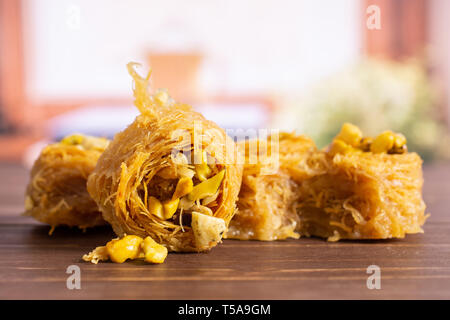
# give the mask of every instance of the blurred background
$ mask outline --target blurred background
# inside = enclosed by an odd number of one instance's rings
[[[386,129],[400,131],[408,137],[410,150],[418,151],[427,161],[441,161],[449,158],[450,84],[450,0],[247,0],[126,0],[0,0],[0,161],[20,162],[30,165],[43,145],[74,132],[111,137],[131,122],[138,113],[132,105],[132,83],[125,66],[128,61],[142,62],[141,74],[152,67],[152,88],[167,88],[175,99],[192,104],[208,118],[229,129],[276,128],[310,134],[321,148],[328,144],[344,122],[349,121],[361,126],[365,134],[374,135]]]

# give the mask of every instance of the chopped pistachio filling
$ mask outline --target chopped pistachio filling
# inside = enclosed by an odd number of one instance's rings
[[[140,258],[144,258],[145,261],[151,263],[163,263],[166,257],[168,252],[167,248],[159,244],[150,237],[148,236],[144,239],[135,235],[126,235],[121,239],[117,238],[110,241],[104,246],[99,246],[90,253],[83,256],[83,261],[89,261],[96,264],[100,261],[105,261],[110,260],[116,263],[122,263],[128,260],[132,260]]]
[[[166,221],[172,221],[174,224],[191,227],[191,216],[194,211],[202,215],[213,216],[214,207],[217,207],[219,197],[221,193],[220,187],[225,177],[225,169],[215,163],[213,158],[204,150],[196,154],[200,155],[193,158],[194,164],[189,164],[185,155],[181,153],[170,156],[173,164],[159,170],[151,180],[146,182],[145,189],[141,191],[141,196],[149,213],[154,216]]]
[[[197,249],[202,250],[209,248],[220,241],[223,234],[226,230],[226,225],[223,219],[210,216],[194,211],[192,214],[192,223],[191,223],[197,248]]]
[[[402,134],[389,131],[385,131],[374,138],[370,137],[364,137],[361,131],[357,126],[347,123],[342,126],[340,133],[334,138],[329,150],[330,154],[335,154],[339,153],[343,154],[354,151],[359,151],[377,153],[402,154],[407,152],[406,138]]]
[[[84,136],[80,134],[75,134],[64,137],[61,141],[61,143],[67,145],[78,145],[82,144],[83,140],[84,140]]]
[[[188,198],[195,201],[198,200],[214,195],[217,191],[224,177],[225,171],[224,169],[217,174],[193,187],[193,190],[188,194]]]
[[[142,243],[143,239],[137,236],[132,235],[128,235],[121,239],[114,239],[106,244],[106,250],[109,257],[111,261],[118,263],[122,263],[129,259],[133,260],[139,257],[141,243]]]
[[[80,134],[73,134],[63,138],[60,142],[60,144],[71,146],[75,146],[85,150],[91,150],[95,149],[103,152],[109,143],[109,140],[105,138],[101,138]]]

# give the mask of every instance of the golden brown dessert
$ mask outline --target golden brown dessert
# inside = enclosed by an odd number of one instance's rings
[[[374,138],[364,137],[358,127],[350,124],[345,124],[327,151],[319,151],[325,156],[327,165],[326,171],[302,182],[299,188],[298,211],[301,222],[299,232],[303,235],[324,237],[331,241],[342,239],[372,239],[403,238],[405,234],[422,232],[421,227],[426,220],[425,205],[422,199],[422,159],[415,153],[408,153],[404,136],[387,131]]]
[[[269,136],[267,140],[252,140],[239,143],[240,148],[245,156],[245,161],[242,185],[239,195],[238,206],[238,211],[231,222],[227,237],[242,240],[263,240],[268,241],[299,237],[298,231],[300,221],[296,211],[296,201],[298,197],[298,184],[310,177],[323,172],[323,157],[317,154],[317,149],[313,141],[309,137],[288,133],[280,133],[282,134]]]
[[[88,179],[88,190],[101,209],[104,219],[110,223],[118,236],[135,235],[145,238],[149,236],[172,251],[207,251],[221,241],[222,236],[235,212],[235,204],[240,187],[242,172],[242,167],[236,164],[237,150],[236,146],[223,130],[187,105],[175,103],[164,90],[151,96],[148,91],[149,76],[143,79],[134,71],[135,64],[128,64],[129,71],[134,79],[134,89],[135,103],[141,113],[130,126],[116,135],[99,160],[95,169]]]
[[[25,201],[25,215],[29,215],[42,222],[52,226],[51,233],[56,226],[64,225],[69,226],[76,226],[82,229],[99,225],[105,224],[100,211],[87,192],[86,183],[89,175],[93,170],[99,157],[106,147],[109,141],[103,138],[97,138],[78,134],[65,137],[61,142],[52,144],[44,148],[39,157],[35,162],[31,171],[30,181],[27,187]]]
[[[276,137],[269,137],[269,141],[257,140],[240,143],[240,147],[245,153],[246,159],[241,190],[239,195],[238,210],[230,225],[227,237],[244,240],[271,240],[295,238],[300,235],[324,237],[331,241],[342,239],[373,239],[402,238],[408,233],[422,232],[421,227],[426,220],[425,205],[422,199],[422,161],[416,153],[408,153],[404,136],[388,131],[382,133],[375,138],[364,137],[358,127],[346,123],[326,152],[318,150],[309,138],[285,133],[280,134],[278,146],[274,147],[277,141]],[[274,161],[279,165],[277,170],[266,170],[274,167]],[[248,158],[258,156],[257,161],[253,163]],[[273,153],[279,151],[279,158],[274,157]]]

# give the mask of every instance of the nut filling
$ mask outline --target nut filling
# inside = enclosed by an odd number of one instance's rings
[[[331,154],[344,153],[352,151],[359,151],[376,153],[399,154],[403,154],[408,152],[406,143],[407,143],[405,136],[399,133],[395,133],[391,131],[384,131],[375,138],[369,137],[364,137],[360,129],[356,126],[349,123],[344,123],[340,132],[334,139],[329,151]]]
[[[209,216],[213,216],[213,213],[218,205],[221,195],[220,187],[225,175],[225,168],[217,164],[215,159],[205,151],[202,151],[198,157],[191,157],[180,152],[175,155],[171,155],[169,160],[172,164],[161,169],[152,177],[144,180],[138,189],[138,193],[145,206],[147,213],[153,215],[161,220],[170,222],[175,225],[179,225],[182,229],[191,227],[192,213],[195,212]],[[188,157],[192,158],[189,165]]]

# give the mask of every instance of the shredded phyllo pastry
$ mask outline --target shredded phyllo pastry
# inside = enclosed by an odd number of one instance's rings
[[[99,206],[106,221],[110,223],[118,236],[135,235],[145,240],[148,236],[171,251],[207,251],[219,242],[235,212],[235,204],[240,187],[242,172],[242,166],[237,165],[237,149],[235,143],[214,123],[207,120],[188,105],[176,103],[165,91],[159,91],[150,96],[148,87],[149,75],[144,79],[134,70],[136,64],[130,63],[127,68],[134,80],[134,90],[135,104],[141,113],[128,128],[116,135],[99,160],[95,169],[88,179],[88,191]]]
[[[245,162],[242,186],[240,191],[238,203],[238,211],[232,221],[226,236],[230,238],[245,240],[279,240],[289,238],[299,238],[299,233],[295,231],[299,228],[300,219],[296,211],[296,201],[298,197],[298,183],[312,176],[322,173],[324,169],[323,160],[317,153],[317,149],[312,140],[304,136],[287,133],[283,133],[278,136],[269,136],[267,140],[253,140],[240,142],[239,146],[245,156]]]
[[[264,170],[273,165],[274,158],[270,151],[277,140],[271,137],[267,140],[254,140],[240,143],[240,148],[245,152],[246,162],[244,169],[243,180],[238,202],[238,211],[230,225],[227,237],[244,240],[250,239],[263,240],[285,239],[289,237],[296,238],[300,235],[324,237],[331,241],[342,239],[370,239],[403,238],[405,234],[422,232],[421,227],[426,220],[425,205],[422,199],[422,161],[416,153],[407,153],[406,139],[403,135],[387,131],[374,138],[363,136],[359,128],[346,123],[327,150],[318,150],[310,138],[286,133],[280,134],[277,148],[279,152],[277,171]],[[258,154],[258,162],[253,163],[249,160],[253,154]]]
[[[326,159],[326,168],[324,172],[302,182],[299,186],[297,208],[300,220],[299,231],[302,235],[324,237],[331,241],[342,239],[373,239],[402,238],[408,233],[419,233],[426,219],[424,202],[422,198],[422,159],[415,153],[408,153],[405,136],[387,131],[374,138],[364,137],[358,127],[350,124],[344,124],[340,132],[335,138],[327,151],[318,152]]]
[[[25,215],[29,215],[42,222],[52,226],[50,233],[59,225],[76,226],[83,229],[99,225],[106,224],[96,204],[89,195],[86,188],[87,178],[94,168],[98,159],[109,143],[107,139],[91,137],[79,134],[75,134],[65,137],[62,141],[49,145],[43,149],[39,157],[35,162],[31,171],[30,181],[27,187],[25,199]]]

